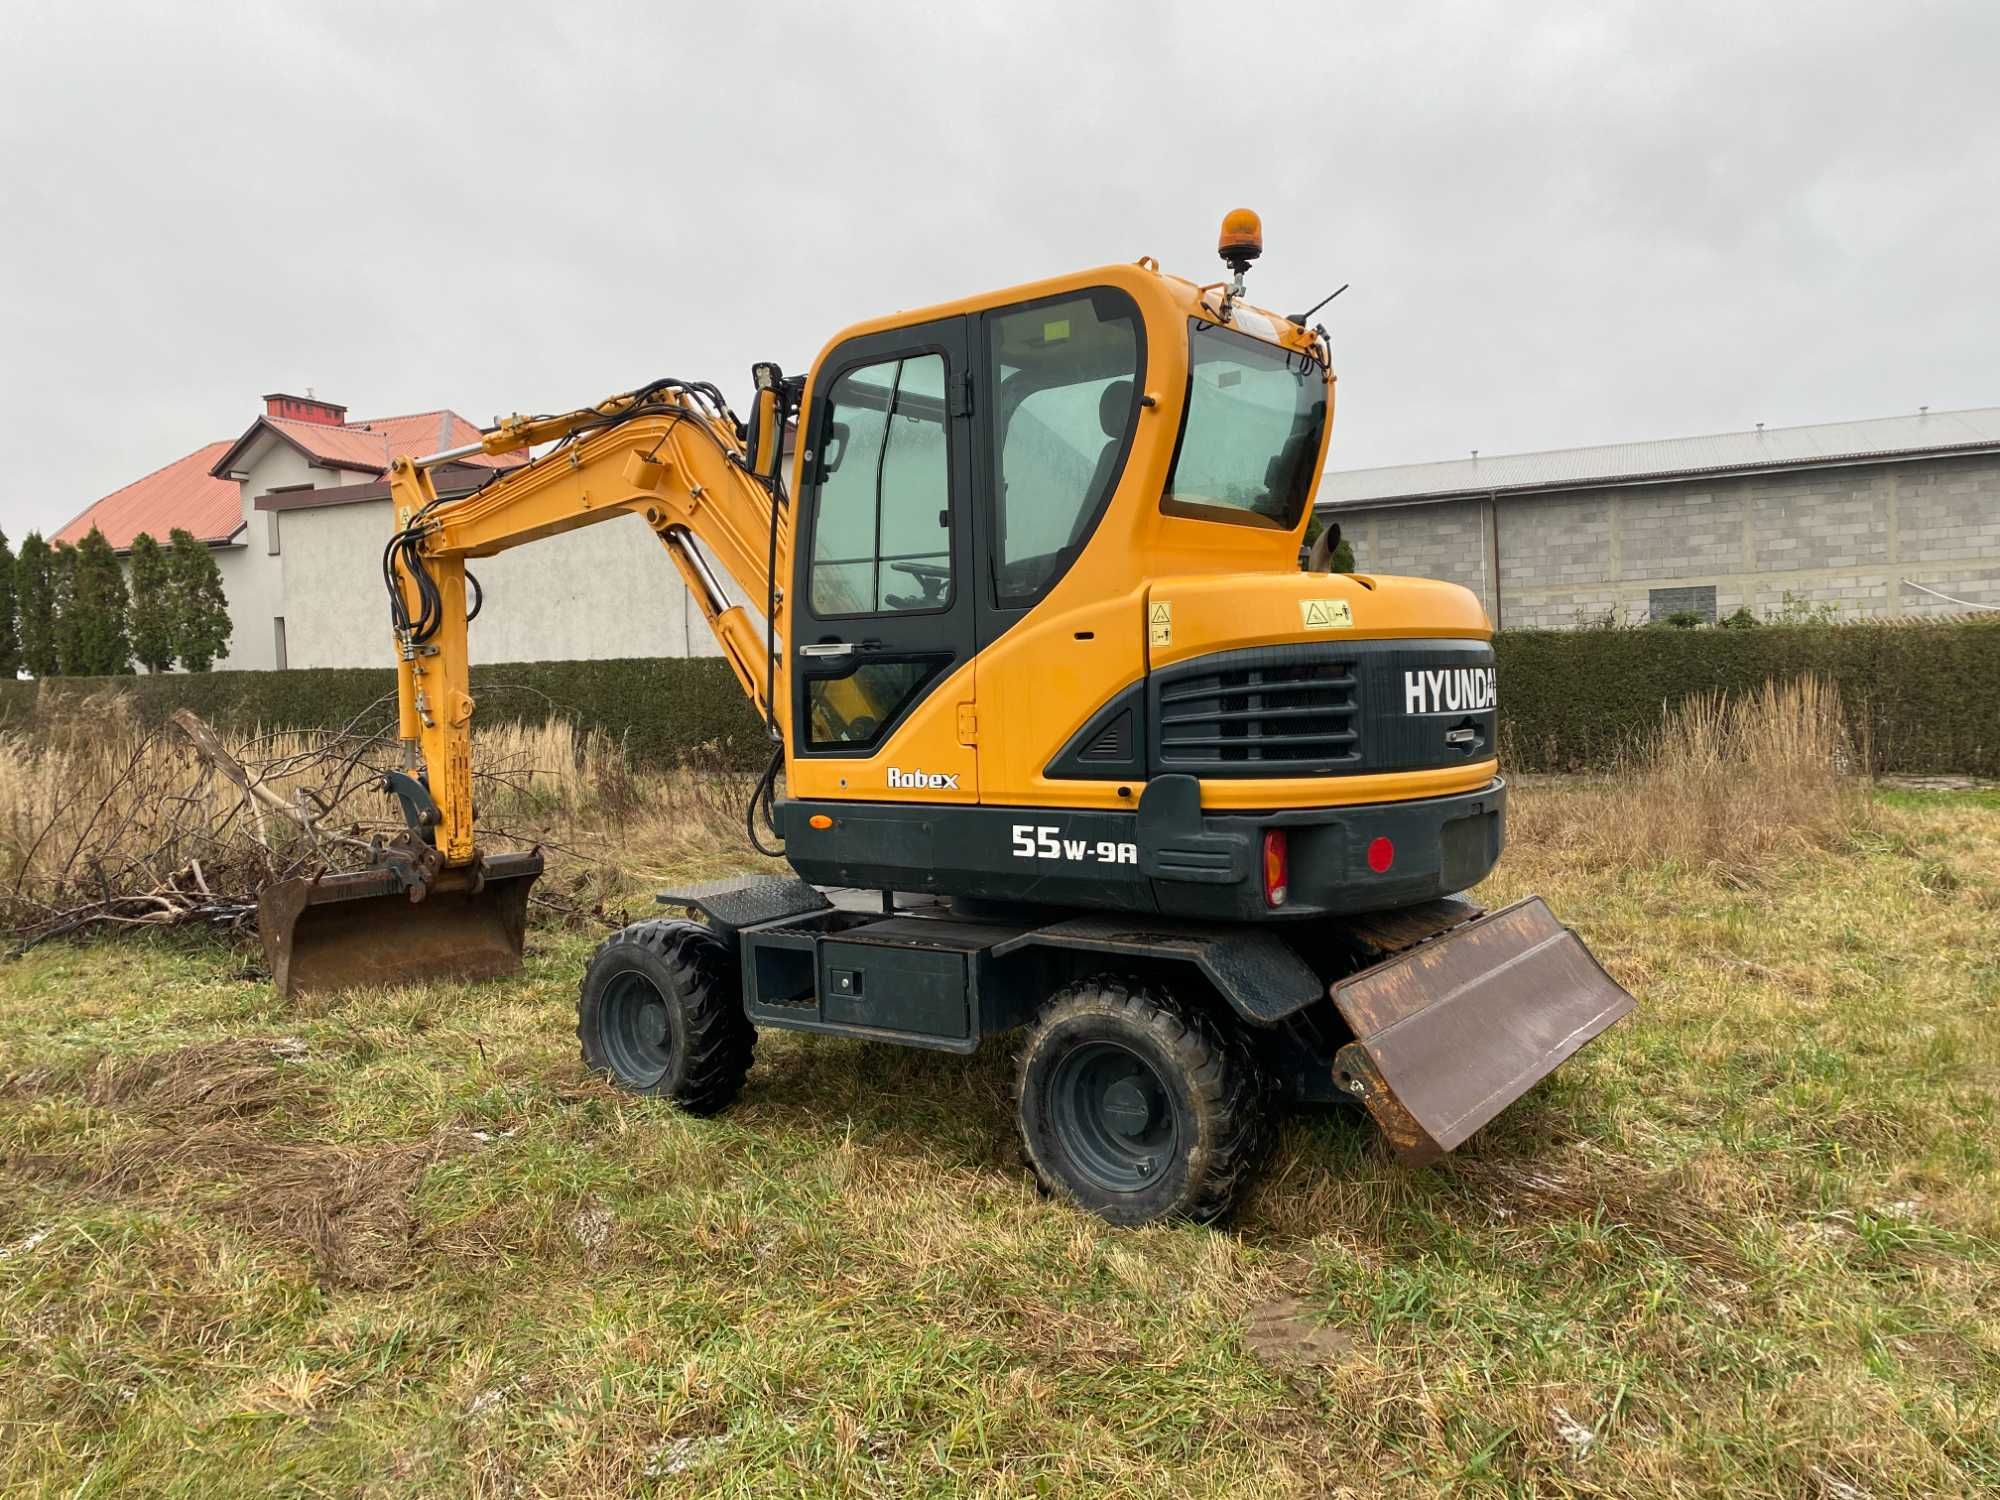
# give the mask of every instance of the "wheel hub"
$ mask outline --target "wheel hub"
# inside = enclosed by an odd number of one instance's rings
[[[614,1075],[627,1086],[644,1089],[653,1085],[667,1072],[672,1063],[673,1039],[666,998],[642,973],[630,972],[616,976],[607,987],[602,1005],[603,1046]]]
[[[1123,1078],[1112,1083],[1105,1089],[1101,1107],[1107,1124],[1120,1135],[1130,1138],[1140,1136],[1152,1122],[1154,1114],[1154,1102],[1136,1078]]]
[[[1058,1138],[1076,1173],[1104,1191],[1127,1193],[1143,1190],[1176,1158],[1180,1147],[1180,1126],[1164,1082],[1144,1055],[1118,1041],[1096,1039],[1076,1045],[1056,1066],[1049,1084],[1050,1117]]]

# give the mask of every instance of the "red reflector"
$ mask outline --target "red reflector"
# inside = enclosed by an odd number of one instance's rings
[[[1367,846],[1366,857],[1369,868],[1378,874],[1387,872],[1393,864],[1395,852],[1393,842],[1388,837],[1377,837]]]
[[[1262,845],[1263,863],[1264,893],[1267,905],[1274,907],[1282,905],[1288,897],[1288,853],[1287,838],[1284,831],[1275,829],[1264,832]]]

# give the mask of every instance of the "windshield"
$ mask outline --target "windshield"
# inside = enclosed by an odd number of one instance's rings
[[[1190,325],[1190,384],[1182,431],[1162,504],[1166,513],[1281,529],[1291,529],[1302,517],[1318,455],[1327,406],[1327,385],[1323,368],[1315,358],[1193,319]]]

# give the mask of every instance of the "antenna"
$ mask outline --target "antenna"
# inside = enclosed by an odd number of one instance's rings
[[[1296,325],[1303,327],[1310,318],[1349,288],[1352,283],[1343,283],[1340,287],[1306,312],[1292,317],[1290,321]]]

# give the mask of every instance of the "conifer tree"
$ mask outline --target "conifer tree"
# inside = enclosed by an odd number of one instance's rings
[[[20,641],[17,617],[16,590],[16,561],[4,533],[0,530],[0,681],[11,681],[17,676],[21,663]]]
[[[132,655],[150,674],[170,670],[176,658],[168,555],[148,533],[140,532],[134,537],[131,548],[130,601],[128,617]]]
[[[22,666],[37,679],[57,672],[54,585],[51,550],[38,532],[30,531],[23,539],[15,567],[16,591]]]
[[[231,623],[220,571],[208,546],[183,528],[171,530],[168,557],[174,651],[184,669],[191,672],[206,672],[225,653],[231,636]]]
[[[71,599],[75,622],[77,670],[83,675],[102,676],[130,674],[132,667],[127,619],[128,593],[123,571],[111,544],[94,525],[76,550],[75,573]]]
[[[51,550],[50,559],[51,590],[54,621],[54,643],[55,671],[56,675],[73,676],[82,674],[80,623],[74,601],[78,551],[72,543],[58,541]]]

